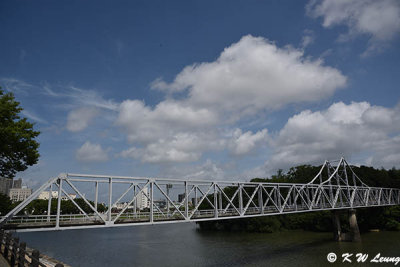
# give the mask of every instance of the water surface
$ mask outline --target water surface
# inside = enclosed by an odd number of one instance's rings
[[[363,243],[344,242],[340,243],[332,241],[332,234],[300,231],[288,231],[270,234],[228,232],[200,231],[194,223],[173,224],[82,230],[76,230],[28,233],[19,233],[20,238],[30,246],[39,250],[43,253],[60,260],[72,266],[82,267],[117,266],[278,266],[337,266],[343,253],[369,253],[369,259],[379,253],[384,256],[400,256],[399,249],[400,232],[389,232],[367,233],[362,235]],[[336,263],[332,264],[327,261],[326,257],[329,252],[334,252],[340,257]],[[381,264],[365,263],[356,265],[365,266],[384,266]]]

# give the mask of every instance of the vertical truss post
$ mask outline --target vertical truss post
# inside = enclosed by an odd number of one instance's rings
[[[263,189],[261,184],[260,184],[258,192],[258,203],[260,211],[260,214],[264,214],[264,207],[263,202],[262,191]]]
[[[370,188],[368,188],[366,189],[365,198],[365,206],[369,206],[369,200]]]
[[[280,187],[281,186],[277,185],[276,190],[277,194],[278,202],[279,211],[281,212],[282,211],[281,198]]]
[[[198,206],[197,205],[197,200],[198,202],[197,195],[197,186],[195,186],[194,191],[194,207]]]
[[[97,206],[98,208],[98,182],[95,182],[95,198],[94,207],[96,211],[98,210]]]
[[[189,206],[188,205],[188,201],[189,197],[188,192],[188,188],[187,181],[184,182],[185,192],[185,201],[184,203],[185,207],[185,211],[184,216],[185,214],[185,219],[188,220],[189,218],[188,213],[189,215],[188,210]]]
[[[153,209],[154,199],[153,201],[154,194],[153,196],[154,188],[154,180],[152,180],[154,179],[150,180],[150,209],[149,219],[152,224],[154,220],[153,214],[154,208]]]
[[[59,228],[60,219],[61,207],[61,202],[62,186],[62,180],[64,180],[60,177],[58,180],[59,185],[58,196],[57,209],[56,224],[56,228]]]
[[[296,185],[294,185],[294,190],[292,191],[293,193],[293,201],[294,209],[297,210],[297,203],[298,195],[302,194],[300,193],[301,192],[296,190]]]
[[[338,178],[337,179],[337,184],[339,192],[339,198],[341,207],[343,207],[344,206],[343,197],[342,195],[344,194],[343,189],[344,188],[340,186],[340,182]],[[337,177],[337,174],[334,176]]]
[[[136,185],[134,185],[133,192],[133,214],[137,215],[136,214],[137,210],[137,204],[136,189]]]
[[[332,203],[334,202],[334,196],[332,186],[332,182],[330,178],[331,178],[331,173],[330,169],[331,167],[329,161],[327,164],[328,183],[329,185],[329,196]]]
[[[49,197],[48,202],[47,217],[47,222],[50,222],[51,209],[52,195],[52,183],[49,188]]]
[[[382,189],[382,188],[379,189],[378,200],[378,205],[382,204],[381,203]]]
[[[223,208],[222,193],[221,190],[223,189],[220,189],[220,191],[218,193],[219,209],[222,210]]]
[[[107,221],[110,222],[111,222],[112,212],[112,203],[113,205],[112,200],[112,179],[110,176],[109,181],[109,194],[108,205],[109,207],[107,217]]]
[[[243,188],[243,184],[241,184],[239,183],[238,185],[239,189],[238,187],[239,191],[239,208],[240,216],[243,216],[243,197],[242,192]]]
[[[218,218],[218,198],[217,187],[215,183],[213,184],[214,190],[214,217],[217,218]]]
[[[343,166],[343,171],[345,176],[345,180],[347,188],[347,194],[349,201],[351,197],[351,196],[349,184],[347,172],[346,167],[344,159],[342,164]],[[352,206],[352,201],[351,203],[351,208]]]

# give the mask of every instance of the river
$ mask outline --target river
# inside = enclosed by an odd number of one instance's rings
[[[20,238],[30,246],[52,257],[60,260],[74,267],[129,266],[291,266],[334,266],[341,262],[343,253],[369,253],[368,263],[378,252],[383,256],[400,256],[399,248],[400,232],[370,232],[362,235],[363,243],[344,242],[340,243],[332,241],[332,234],[300,231],[287,231],[271,234],[201,231],[195,223],[172,224],[98,229],[23,233],[19,234]],[[336,253],[339,257],[334,264],[327,262],[327,255],[330,251]],[[364,266],[379,266],[383,264],[366,263],[357,265]],[[353,262],[356,260],[354,256],[350,258]]]

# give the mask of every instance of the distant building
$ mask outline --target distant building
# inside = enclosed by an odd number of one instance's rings
[[[140,210],[144,209],[145,208],[149,208],[150,206],[150,202],[148,198],[146,197],[146,193],[148,196],[148,189],[146,186],[142,191],[136,198],[136,208]],[[112,207],[122,211],[128,204],[128,202],[120,202],[122,203],[117,203]],[[133,203],[126,208],[128,209],[134,209],[134,202],[132,202]]]
[[[118,203],[113,206],[113,208],[115,208],[119,210],[121,210],[125,208],[128,204],[128,202],[123,202],[125,203]],[[133,207],[134,206],[130,205],[126,208],[129,209],[133,209]]]
[[[22,179],[21,178],[13,180],[13,183],[12,188],[22,188]]]
[[[47,200],[48,200],[50,195],[50,191],[44,191],[39,194],[38,199]],[[58,191],[51,191],[51,197],[55,199],[58,199]],[[67,194],[71,197],[70,198],[74,199],[76,198],[76,194]],[[63,200],[68,200],[70,199],[66,196],[64,195],[60,198]]]
[[[9,193],[9,191],[12,186],[13,181],[12,179],[4,178],[0,178],[0,193],[6,195],[10,194]]]
[[[145,208],[150,208],[150,201],[148,197],[146,197],[146,195],[148,196],[148,189],[146,186],[142,191],[136,198],[137,203],[136,207],[141,210]]]
[[[32,193],[32,189],[24,187],[22,188],[11,188],[9,191],[9,196],[10,198],[13,202],[22,201],[28,198]]]
[[[9,195],[9,192],[11,188],[22,188],[22,179],[20,178],[15,180],[7,178],[0,177],[0,193],[4,194],[5,195]]]
[[[178,194],[178,202],[182,202],[185,198],[185,193],[181,194]]]

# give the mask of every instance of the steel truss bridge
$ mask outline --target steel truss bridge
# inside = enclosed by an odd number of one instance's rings
[[[400,188],[380,188],[367,186],[354,172],[344,158],[333,163],[326,160],[318,173],[309,183],[267,183],[245,182],[194,180],[180,180],[165,178],[154,178],[75,174],[61,174],[57,177],[49,180],[30,196],[5,216],[0,218],[0,227],[20,231],[40,231],[144,225],[230,219],[340,209],[350,209],[366,207],[400,205]],[[52,205],[52,193],[49,193],[47,212],[43,215],[20,215],[26,207],[44,191],[54,189],[58,192]],[[70,200],[81,214],[66,214],[62,212],[64,202],[61,198]],[[141,211],[136,208],[140,200],[148,203],[149,207],[147,211]],[[100,213],[99,208],[99,198],[105,199],[107,210]],[[161,207],[156,203],[161,199],[166,203],[165,207]],[[78,201],[71,196],[71,192],[84,201]],[[179,193],[180,201],[173,200]],[[121,204],[119,209],[113,208],[116,204]],[[82,206],[86,204],[86,212]]]

